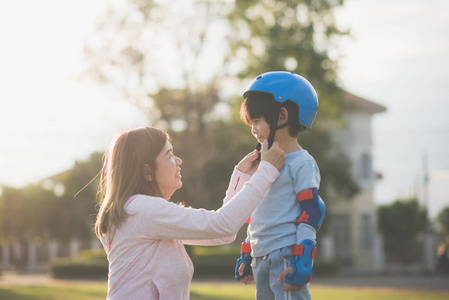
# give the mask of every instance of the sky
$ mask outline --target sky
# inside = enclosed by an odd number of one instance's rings
[[[340,52],[344,55],[339,74],[341,85],[349,91],[386,107],[386,112],[373,116],[374,169],[382,174],[384,178],[377,182],[374,192],[374,200],[380,204],[386,204],[398,198],[406,198],[416,194],[423,202],[427,202],[431,216],[435,216],[442,208],[449,206],[449,119],[446,115],[449,111],[449,38],[447,34],[449,27],[449,1],[439,0],[422,1],[418,0],[379,0],[375,1],[347,0],[344,7],[337,11],[337,21],[341,26],[350,28],[353,38],[343,42],[340,47]],[[429,181],[427,188],[428,198],[423,187],[426,164],[428,169]]]
[[[128,128],[147,124],[143,115],[138,113],[136,109],[93,83],[79,79],[83,69],[83,49],[85,41],[94,30],[98,18],[105,9],[106,1],[101,0],[95,1],[20,0],[0,2],[0,36],[1,40],[0,57],[0,147],[0,183],[19,187],[56,174],[72,167],[75,160],[84,160],[94,151],[103,151],[118,132]]]
[[[20,187],[58,173],[72,167],[75,160],[84,160],[94,151],[103,151],[120,130],[149,124],[146,117],[135,108],[99,86],[79,78],[83,68],[83,49],[85,41],[94,31],[96,22],[106,8],[107,0],[86,0],[70,1],[40,0],[0,1],[0,127],[0,184]],[[449,119],[446,115],[449,111],[449,38],[446,34],[449,30],[449,0],[380,0],[374,1],[346,0],[344,6],[336,11],[337,24],[344,28],[350,28],[353,37],[340,41],[339,51],[341,55],[339,77],[339,84],[348,91],[386,107],[387,111],[373,117],[373,161],[375,170],[384,176],[376,184],[374,195],[377,204],[387,204],[398,198],[424,195],[423,183],[424,165],[429,166],[428,202],[431,216],[435,216],[442,208],[449,205]]]

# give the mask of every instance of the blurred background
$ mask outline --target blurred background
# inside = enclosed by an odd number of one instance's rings
[[[69,2],[52,0],[35,1],[21,0],[0,3],[0,125],[0,254],[2,270],[47,271],[49,261],[52,273],[67,276],[75,271],[70,267],[84,259],[88,274],[104,272],[104,255],[92,229],[95,218],[97,180],[74,197],[101,169],[101,157],[111,141],[121,130],[148,125],[160,127],[170,133],[176,154],[183,159],[183,187],[172,199],[192,206],[213,209],[220,207],[234,165],[255,146],[255,140],[238,115],[242,92],[254,77],[267,71],[284,70],[295,72],[307,78],[317,90],[320,103],[318,116],[311,132],[299,136],[299,143],[316,158],[322,174],[320,192],[329,210],[319,235],[319,254],[316,267],[323,272],[448,272],[449,220],[449,121],[449,40],[447,36],[449,2],[442,0],[347,1],[326,0],[282,1],[196,1],[106,0]],[[244,227],[234,245],[211,250],[188,248],[199,273],[209,273],[217,259],[207,259],[221,254],[224,271],[231,270],[245,233]]]

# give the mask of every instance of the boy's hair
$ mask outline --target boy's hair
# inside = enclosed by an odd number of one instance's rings
[[[274,96],[270,93],[256,91],[252,91],[247,93],[247,97],[243,102],[240,109],[240,117],[247,125],[251,125],[251,120],[262,117],[266,120],[268,124],[277,123],[280,110],[283,107],[288,111],[288,123],[289,135],[295,138],[300,131],[306,130],[305,126],[300,125],[299,120],[299,109],[297,104],[292,101],[288,100],[282,103],[275,101]]]

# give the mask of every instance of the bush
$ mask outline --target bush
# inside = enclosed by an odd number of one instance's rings
[[[103,249],[92,249],[79,252],[79,258],[77,259],[62,258],[53,260],[50,263],[50,269],[52,276],[56,278],[73,279],[86,279],[107,278],[108,274],[108,263],[106,255]]]
[[[100,248],[98,249],[92,249],[84,250],[79,252],[79,259],[86,260],[92,260],[90,259],[97,260],[95,259],[103,260],[107,260],[107,256],[104,250],[105,249]]]
[[[190,252],[190,256],[194,265],[195,272],[194,273],[194,278],[233,278],[235,265],[237,259],[240,255],[240,246],[214,246],[210,247],[192,246]]]
[[[319,259],[315,259],[314,261],[313,270],[314,276],[325,276],[334,275],[338,272],[340,268],[340,264],[338,262],[334,261],[324,261]]]
[[[236,262],[240,254],[240,246],[229,246],[207,247],[197,247],[193,246],[191,250],[191,258],[195,269],[194,278],[233,278],[234,276]],[[323,261],[318,258],[315,259],[313,268],[314,276],[323,276],[332,275],[338,272],[339,268],[339,264],[334,261]]]
[[[240,254],[240,246],[225,246],[209,247],[187,246],[188,251],[195,268],[194,279],[214,278],[231,279],[234,277],[235,264]],[[108,272],[108,263],[106,255],[103,249],[92,249],[79,252],[79,259],[70,259],[66,258],[53,260],[50,264],[50,270],[54,278],[77,279],[107,278]],[[331,275],[337,273],[339,269],[339,265],[333,261],[323,261],[316,259],[314,263],[314,276],[322,276]]]
[[[59,259],[52,261],[50,267],[52,276],[56,278],[73,279],[86,279],[107,278],[108,272],[108,263],[96,260],[84,260]]]

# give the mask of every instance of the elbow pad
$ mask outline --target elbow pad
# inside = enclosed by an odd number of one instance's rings
[[[320,227],[325,215],[325,205],[323,201],[318,194],[316,188],[312,188],[298,193],[297,199],[299,203],[301,212],[298,222],[298,224],[303,223],[307,224],[311,226],[317,231]]]

